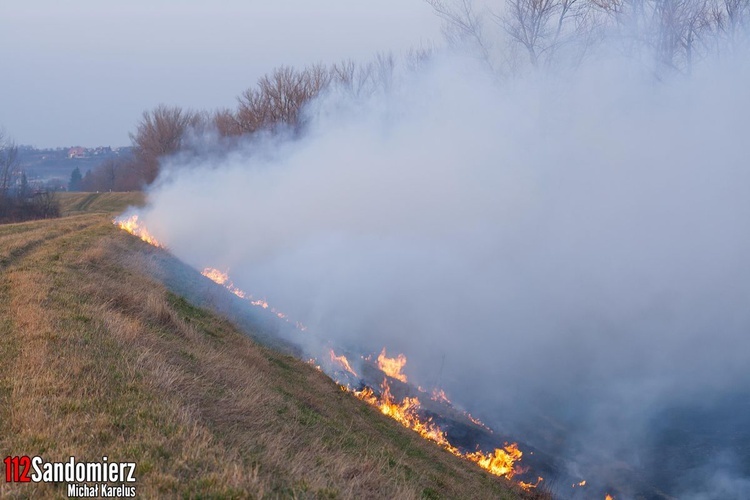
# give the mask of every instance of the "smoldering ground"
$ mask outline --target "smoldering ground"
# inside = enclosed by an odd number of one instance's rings
[[[401,73],[388,89],[357,100],[334,90],[312,104],[305,133],[293,139],[254,139],[228,154],[169,159],[141,214],[149,230],[177,256],[197,268],[210,266],[229,271],[234,283],[307,325],[318,336],[357,353],[404,352],[410,381],[426,386],[441,385],[453,400],[496,427],[566,460],[569,475],[615,488],[622,497],[638,493],[634,480],[673,495],[738,497],[750,495],[750,439],[746,430],[750,409],[739,397],[750,393],[750,217],[748,133],[750,70],[729,60],[702,65],[690,78],[675,76],[658,82],[631,62],[590,63],[566,75],[535,74],[499,83],[461,56],[437,56],[418,71]],[[550,477],[559,495],[571,493]]]

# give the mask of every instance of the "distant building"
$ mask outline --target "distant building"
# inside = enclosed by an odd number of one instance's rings
[[[69,159],[78,158],[85,158],[87,152],[86,148],[80,147],[74,147],[69,149],[67,155]]]

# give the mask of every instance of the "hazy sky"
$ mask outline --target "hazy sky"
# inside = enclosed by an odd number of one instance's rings
[[[3,69],[0,78],[0,126],[19,143],[38,147],[84,145],[129,145],[128,135],[144,110],[161,103],[201,109],[235,106],[236,96],[275,66],[337,61],[346,58],[366,58],[380,51],[399,51],[439,41],[439,21],[422,0],[317,0],[277,0],[272,2],[255,0],[134,0],[117,2],[96,0],[1,0],[0,5],[0,59]]]

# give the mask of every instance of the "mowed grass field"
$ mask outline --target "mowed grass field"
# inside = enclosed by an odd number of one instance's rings
[[[0,454],[42,456],[47,460],[67,461],[71,455],[82,461],[135,461],[138,497],[244,498],[521,498],[526,494],[428,442],[337,387],[329,378],[307,364],[257,344],[227,321],[188,303],[130,263],[133,253],[160,252],[112,225],[111,218],[130,204],[143,202],[140,194],[67,194],[63,200],[65,213],[72,214],[60,219],[0,226]],[[0,475],[0,497],[22,498],[67,497],[64,484],[6,483]]]

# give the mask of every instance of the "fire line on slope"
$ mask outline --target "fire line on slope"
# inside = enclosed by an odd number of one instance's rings
[[[517,475],[525,473],[527,469],[518,465],[524,455],[516,443],[505,443],[502,448],[497,448],[487,454],[481,450],[471,451],[462,451],[450,442],[444,430],[429,417],[422,416],[422,405],[418,397],[405,397],[399,401],[393,396],[387,376],[406,384],[408,378],[402,371],[408,360],[402,353],[392,358],[387,356],[384,347],[377,359],[377,367],[386,376],[378,389],[379,393],[369,386],[356,390],[341,382],[334,373],[324,372],[340,385],[343,390],[376,408],[405,427],[417,432],[423,438],[433,442],[454,455],[473,462],[490,473],[511,480]],[[301,331],[307,330],[301,323],[292,321],[283,313],[272,307],[263,299],[257,299],[234,285],[227,273],[207,266],[202,272],[203,276],[224,287],[239,298],[248,300],[251,305],[270,311],[280,319],[292,324]],[[144,227],[137,214],[126,218],[117,219],[113,221],[118,227],[156,247],[167,248]],[[338,355],[330,348],[329,353],[331,364],[339,367],[339,370],[358,377],[345,355]],[[432,394],[432,400],[450,403],[444,391],[436,388]],[[535,483],[520,481],[516,484],[527,490],[535,488],[544,480],[539,476]],[[486,425],[464,412],[467,417],[477,425],[489,429]],[[315,358],[308,361],[323,372]]]

